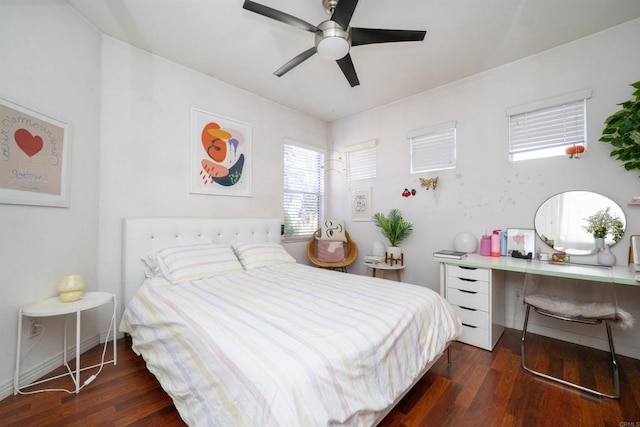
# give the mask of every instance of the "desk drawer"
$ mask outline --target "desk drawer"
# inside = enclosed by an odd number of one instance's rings
[[[489,270],[482,268],[474,268],[447,264],[447,277],[455,277],[468,279],[485,281],[489,282]]]
[[[447,290],[447,299],[451,304],[483,311],[488,312],[489,310],[489,298],[487,293],[476,293],[469,291],[449,287]]]
[[[490,323],[488,312],[455,305],[452,306],[460,318],[463,324],[471,326],[488,330]]]
[[[456,277],[447,277],[447,287],[451,288],[455,288],[478,293],[488,294],[489,290],[489,281],[481,281],[473,279],[469,279]]]
[[[487,329],[485,329],[463,325],[461,335],[458,339],[458,341],[485,349],[491,350],[489,332]]]

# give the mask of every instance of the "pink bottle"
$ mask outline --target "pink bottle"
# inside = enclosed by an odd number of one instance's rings
[[[480,250],[480,254],[484,256],[490,256],[491,254],[491,236],[487,235],[483,235],[482,237],[481,235]]]
[[[500,257],[500,231],[502,230],[493,230],[493,232],[491,238],[491,246],[490,255],[493,257]]]

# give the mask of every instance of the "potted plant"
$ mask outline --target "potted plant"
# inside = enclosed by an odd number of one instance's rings
[[[374,224],[381,229],[382,234],[389,240],[390,246],[386,251],[395,258],[399,258],[402,252],[399,246],[401,242],[411,234],[413,230],[413,224],[405,221],[403,218],[402,213],[397,209],[391,209],[387,217],[382,213],[375,213],[373,216]]]
[[[610,213],[610,207],[608,207],[599,211],[585,219],[587,221],[587,225],[581,227],[593,236],[595,240],[596,249],[599,250],[604,247],[604,240],[608,234],[612,236],[614,243],[620,240],[624,231],[624,225],[619,216]]]
[[[610,154],[611,157],[615,157],[622,162],[626,170],[640,169],[640,81],[630,85],[636,89],[633,95],[635,99],[621,103],[622,109],[609,117],[605,121],[605,128],[599,141],[610,144],[614,147]]]

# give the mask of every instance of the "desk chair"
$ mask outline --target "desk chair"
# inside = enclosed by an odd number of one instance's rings
[[[566,279],[558,279],[546,278],[542,280],[537,276],[525,274],[524,301],[526,311],[521,342],[521,362],[523,369],[535,375],[603,397],[618,399],[620,395],[620,387],[618,367],[616,359],[610,323],[613,322],[624,329],[633,326],[633,319],[631,315],[617,306],[614,284]],[[613,390],[613,394],[609,394],[538,371],[527,366],[525,345],[528,322],[531,307],[537,314],[560,320],[590,325],[605,324],[611,358]]]

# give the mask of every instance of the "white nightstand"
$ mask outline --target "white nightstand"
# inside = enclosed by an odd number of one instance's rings
[[[32,304],[26,305],[20,309],[18,323],[16,366],[14,377],[14,395],[19,393],[22,389],[68,375],[72,378],[75,385],[75,393],[79,392],[83,384],[80,383],[80,373],[85,370],[97,367],[109,363],[117,364],[116,343],[116,298],[114,294],[105,292],[86,292],[79,301],[62,303],[57,296]],[[23,316],[32,317],[46,317],[72,314],[76,313],[76,364],[75,371],[69,367],[67,359],[67,318],[64,319],[63,358],[64,365],[68,372],[63,374],[48,378],[20,387],[19,382],[22,333],[22,322]],[[98,364],[82,368],[80,362],[81,312],[104,305],[111,302],[113,306],[113,315],[111,321],[113,352],[113,359],[109,361],[104,361]],[[84,383],[92,381],[90,376]],[[104,338],[108,341],[109,337]]]

